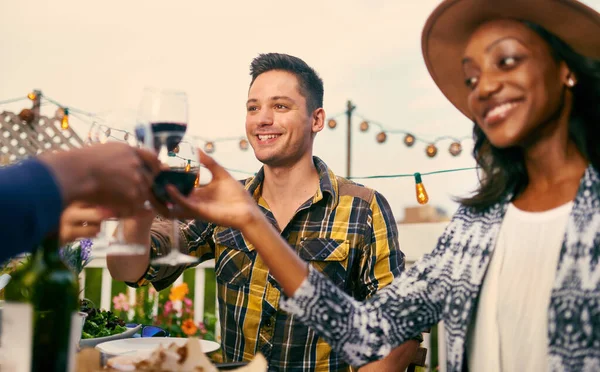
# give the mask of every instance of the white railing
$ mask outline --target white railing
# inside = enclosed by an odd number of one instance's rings
[[[214,260],[210,260],[200,264],[194,268],[195,271],[194,284],[195,282],[193,300],[194,298],[194,319],[196,322],[204,320],[204,305],[206,282],[206,275],[205,270],[214,268]],[[86,268],[91,268],[102,269],[100,301],[99,308],[104,309],[111,309],[111,297],[113,280],[107,267],[105,254],[95,254],[92,250],[92,255],[95,258],[90,262]],[[135,302],[135,295],[136,289],[129,287],[127,295],[132,306]],[[80,288],[85,288],[86,278],[85,269],[79,277],[80,284]],[[175,285],[183,283],[183,274],[173,282]],[[84,291],[81,291],[80,297],[84,297]],[[216,306],[218,306],[218,301],[215,300]],[[217,308],[214,313],[217,314]]]

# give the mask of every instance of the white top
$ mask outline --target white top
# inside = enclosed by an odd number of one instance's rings
[[[494,252],[482,285],[475,321],[470,327],[467,343],[469,370],[474,371],[547,371],[548,341],[548,311],[551,292],[555,278],[562,243],[573,201],[553,209],[542,212],[525,212],[510,204],[505,215]]]

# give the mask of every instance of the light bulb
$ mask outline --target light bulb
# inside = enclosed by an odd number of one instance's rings
[[[212,142],[207,142],[204,147],[204,151],[209,154],[214,152],[215,150],[215,144]]]
[[[460,155],[462,151],[462,147],[460,143],[458,142],[453,142],[450,146],[449,151],[452,156],[456,156]]]
[[[369,128],[369,123],[367,121],[363,121],[363,123],[362,121],[359,127],[362,132],[366,132]]]
[[[381,132],[376,135],[376,139],[378,143],[384,143],[386,141],[387,137],[386,133],[385,132]]]
[[[432,158],[436,156],[437,152],[438,151],[436,146],[434,145],[436,144],[429,144],[426,149],[426,153],[428,157]]]
[[[416,173],[414,174],[416,186],[416,197],[419,204],[423,205],[427,203],[429,199],[428,195],[424,186],[422,182],[421,174],[420,173]]]
[[[64,131],[65,130],[69,129],[69,113],[68,108],[64,108],[64,114],[61,120],[61,127]]]

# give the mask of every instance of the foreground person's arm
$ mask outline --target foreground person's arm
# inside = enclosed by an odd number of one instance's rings
[[[63,200],[60,189],[48,168],[38,160],[28,160],[21,164],[0,169],[0,235],[3,247],[0,253],[0,263],[8,258],[23,252],[28,251],[50,231],[57,229],[63,208]]]
[[[300,321],[312,328],[352,365],[360,366],[387,356],[394,348],[407,341],[423,330],[438,322],[441,316],[445,291],[436,284],[435,276],[424,274],[436,269],[439,259],[434,254],[421,261],[365,302],[356,301],[334,285],[325,277],[302,261],[266,219],[249,195],[226,171],[205,154],[201,154],[200,161],[213,173],[213,180],[209,185],[197,189],[188,197],[184,197],[173,188],[168,189],[177,204],[175,211],[179,216],[209,220],[219,225],[232,227],[241,230],[245,239],[254,246],[288,297],[281,301],[282,309],[297,316]],[[424,303],[428,305],[426,310],[421,309]],[[442,246],[437,252],[444,251]]]

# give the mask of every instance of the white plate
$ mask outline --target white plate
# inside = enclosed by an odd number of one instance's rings
[[[130,338],[136,333],[138,332],[141,327],[141,323],[132,328],[126,328],[126,331],[114,335],[96,338],[86,339],[80,339],[80,348],[90,348],[95,346],[101,343],[105,343],[109,341],[121,339]]]
[[[96,345],[96,348],[103,353],[113,356],[127,354],[149,354],[160,345],[166,348],[171,344],[175,343],[179,346],[185,345],[188,339],[184,338],[158,337],[151,337],[147,338],[133,338],[114,340]],[[217,342],[200,339],[202,349],[206,354],[217,350],[221,347]]]

